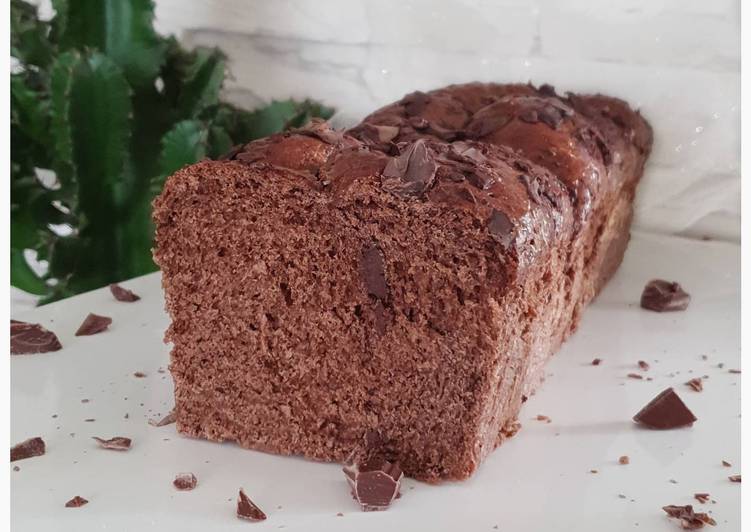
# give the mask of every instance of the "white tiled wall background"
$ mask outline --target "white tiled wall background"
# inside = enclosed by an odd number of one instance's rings
[[[450,83],[477,80],[485,81],[551,83],[562,91],[597,91],[621,97],[640,108],[655,129],[655,149],[637,199],[636,227],[645,230],[740,241],[740,1],[732,0],[205,0],[156,0],[158,29],[179,35],[187,45],[219,45],[230,57],[231,80],[227,84],[227,97],[248,107],[273,98],[314,97],[337,107],[336,125],[351,125],[373,109],[416,89],[431,89]]]

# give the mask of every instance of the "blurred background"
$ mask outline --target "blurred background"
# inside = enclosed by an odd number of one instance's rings
[[[65,15],[55,17],[52,3],[38,1],[41,27],[13,0],[15,73],[12,82],[12,264],[14,309],[64,297],[151,271],[148,208],[164,177],[187,162],[217,155],[230,146],[323,115],[342,127],[351,125],[374,109],[414,90],[426,90],[457,82],[479,81],[551,83],[560,91],[602,92],[625,99],[643,112],[655,129],[655,148],[638,193],[635,230],[740,242],[740,2],[736,0],[636,0],[613,2],[590,0],[315,0],[155,0],[53,2]]]

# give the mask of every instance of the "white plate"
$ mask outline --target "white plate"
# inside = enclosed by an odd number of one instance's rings
[[[12,442],[41,435],[49,446],[45,456],[14,462],[21,470],[11,472],[12,530],[118,530],[203,531],[246,527],[312,531],[353,530],[463,530],[554,531],[679,530],[660,510],[666,504],[689,504],[712,513],[723,531],[740,529],[740,485],[728,481],[729,474],[740,473],[740,376],[727,370],[740,367],[740,253],[738,245],[637,234],[632,240],[623,267],[585,315],[581,327],[550,364],[548,382],[522,409],[522,432],[494,452],[470,481],[434,486],[406,479],[402,496],[387,512],[362,513],[351,498],[339,466],[246,451],[231,444],[217,444],[180,437],[172,425],[156,429],[146,421],[171,409],[172,384],[169,375],[156,371],[168,365],[168,347],[161,342],[167,322],[157,274],[123,283],[144,298],[135,304],[116,302],[105,288],[13,317],[43,324],[56,332],[65,348],[55,353],[12,357]],[[658,392],[672,385],[699,419],[692,428],[661,432],[639,429],[630,418]],[[637,304],[644,283],[655,276],[681,282],[693,297],[687,312],[659,314],[641,310]],[[240,486],[268,515],[267,522],[251,524],[235,518],[235,500]],[[89,311],[114,318],[109,332],[78,338],[72,334]],[[90,436],[129,436],[134,448],[124,453],[99,449]],[[178,472],[194,472],[200,482],[193,492],[176,492],[171,483]],[[650,364],[652,381],[627,379],[641,358]],[[683,382],[708,374],[702,393],[693,392]],[[77,510],[63,507],[65,502],[77,494],[91,501]],[[703,505],[692,499],[695,492],[709,492],[716,503]],[[533,420],[536,414],[551,416],[551,424]],[[630,465],[617,464],[620,455],[629,455]],[[600,367],[589,364],[595,356],[604,359]],[[135,371],[145,371],[147,378],[133,377]],[[723,458],[734,466],[722,467]]]

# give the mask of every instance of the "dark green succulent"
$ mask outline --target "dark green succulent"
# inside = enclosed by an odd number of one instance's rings
[[[153,30],[153,5],[151,0],[53,0],[56,15],[49,21],[39,20],[35,7],[20,0],[11,0],[11,54],[14,59],[11,80],[11,283],[18,288],[41,296],[44,303],[156,270],[151,254],[153,230],[150,220],[151,203],[167,176],[183,166],[207,157],[215,158],[235,145],[290,127],[301,126],[313,116],[328,118],[333,111],[313,102],[278,101],[255,111],[242,110],[219,99],[226,68],[225,56],[217,49],[184,50],[174,38],[163,38]],[[30,267],[23,252],[34,249],[39,260],[48,261],[47,273],[39,277]]]

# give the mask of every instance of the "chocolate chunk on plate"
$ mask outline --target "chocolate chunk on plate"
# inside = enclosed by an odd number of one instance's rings
[[[352,496],[360,505],[363,511],[375,511],[387,509],[395,498],[399,496],[400,483],[404,475],[398,464],[390,462],[378,456],[372,456],[362,463],[353,462],[345,466],[343,470],[351,489]]]
[[[173,410],[161,419],[149,419],[148,423],[153,426],[160,427],[174,423],[176,420],[176,416]]]
[[[104,439],[97,437],[93,437],[94,441],[95,439],[101,448],[120,451],[126,451],[130,449],[132,443],[131,439],[126,437],[117,436],[110,439]]]
[[[65,503],[65,507],[70,508],[77,508],[87,504],[89,501],[77,495]]]
[[[237,518],[253,521],[261,521],[266,519],[267,517],[263,511],[252,501],[248,497],[241,487],[237,502]]]
[[[91,335],[105,331],[112,322],[111,318],[90,313],[85,319],[78,329],[75,334],[76,336]]]
[[[39,324],[28,323],[15,320],[11,320],[10,327],[10,350],[12,355],[35,354],[56,351],[60,350],[62,347],[56,335]]]
[[[663,509],[669,517],[680,520],[681,528],[691,530],[700,529],[704,527],[705,524],[716,525],[716,521],[706,513],[700,512],[694,512],[692,505],[686,505],[682,506],[674,505],[663,506]]]
[[[45,443],[41,437],[34,437],[26,440],[11,447],[10,454],[10,461],[12,462],[18,460],[44,455],[46,450]]]
[[[701,503],[704,504],[710,500],[710,494],[708,493],[694,493],[694,498]]]
[[[643,290],[640,303],[643,308],[657,312],[676,311],[680,311],[684,310],[688,307],[690,300],[690,295],[684,291],[680,284],[676,282],[671,282],[657,279],[649,281]]]
[[[193,473],[180,473],[174,478],[173,484],[176,489],[183,491],[187,491],[191,490],[195,488],[197,484],[197,479]]]
[[[741,483],[741,475],[739,474],[735,475],[732,475],[727,478],[732,482],[739,483]]]
[[[662,430],[678,428],[692,425],[697,419],[671,387],[662,392],[653,399],[633,417],[634,421],[648,428]]]
[[[126,302],[134,302],[140,300],[140,297],[130,290],[113,283],[109,287],[112,294],[117,301]]]

